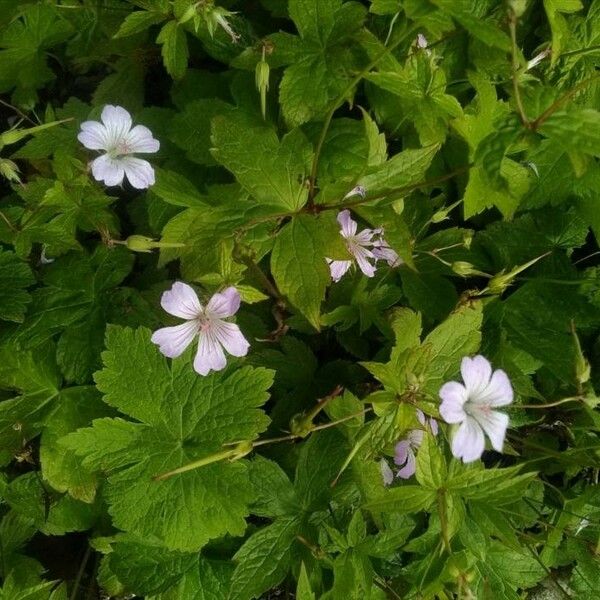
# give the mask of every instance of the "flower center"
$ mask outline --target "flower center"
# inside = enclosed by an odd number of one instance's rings
[[[126,141],[122,141],[108,151],[108,154],[111,158],[116,159],[128,155],[132,153],[132,148]]]
[[[471,416],[475,416],[478,414],[489,415],[492,410],[491,404],[484,404],[476,403],[471,401],[467,401],[464,406],[464,410],[467,414]]]

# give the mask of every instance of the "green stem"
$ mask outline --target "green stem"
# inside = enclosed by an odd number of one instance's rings
[[[446,550],[450,555],[451,551],[450,541],[448,531],[448,525],[446,507],[446,497],[444,489],[438,489],[437,496],[438,510],[443,541]]]
[[[297,439],[307,437],[300,435],[291,434],[284,436],[254,441],[235,442],[233,448],[212,454],[167,472],[162,473],[153,477],[153,481],[159,481],[167,479],[175,475],[179,474],[217,462],[229,459],[235,460],[244,456],[257,447],[264,445]],[[330,428],[347,421],[370,412],[373,408],[369,407],[364,410],[359,412],[331,422],[316,426],[311,427],[309,433]],[[241,444],[248,445],[241,452],[240,449]]]
[[[88,561],[91,555],[91,548],[88,544],[76,576],[74,583],[73,588],[69,597],[69,600],[76,600],[80,584]]]
[[[541,409],[555,407],[566,403],[573,402],[580,402],[584,399],[580,396],[574,396],[566,398],[553,402],[545,404],[521,404],[514,407],[516,408],[537,409]]]
[[[216,462],[232,458],[238,454],[238,451],[235,449],[225,450],[221,452],[215,453],[172,470],[152,477],[155,481],[159,481],[167,479],[175,475],[183,473]]]
[[[2,218],[9,228],[14,232],[18,232],[18,228],[14,226],[12,222],[6,216],[1,210],[0,213],[0,218]]]
[[[595,75],[585,80],[567,92],[553,103],[552,105],[532,122],[530,124],[531,129],[536,130],[557,110],[574,95],[592,82],[600,78],[600,75]]]

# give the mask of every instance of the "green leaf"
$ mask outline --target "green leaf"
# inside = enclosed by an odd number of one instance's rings
[[[254,499],[251,506],[252,513],[259,516],[272,518],[292,514],[298,511],[299,506],[294,487],[285,473],[276,463],[260,456],[256,456],[250,463],[249,475],[254,492]]]
[[[32,351],[23,351],[12,345],[0,346],[0,389],[18,392],[15,398],[2,401],[0,405],[0,461],[4,464],[10,462],[15,454],[22,451],[23,441],[35,437],[41,430],[48,415],[54,408],[59,395],[60,378],[54,357],[54,345],[46,344]]]
[[[317,218],[300,214],[281,230],[276,240],[271,257],[271,270],[279,290],[307,319],[315,329],[320,330],[320,307],[325,295],[326,289],[331,280],[329,268],[325,260],[329,255],[328,251],[331,241],[340,237],[333,223],[327,223],[324,216]]]
[[[296,596],[297,600],[315,600],[315,595],[312,589],[308,575],[306,569],[304,562],[301,565],[301,566],[296,589]]]
[[[208,166],[215,166],[217,163],[211,152],[211,123],[215,117],[222,115],[226,116],[235,114],[235,109],[229,104],[217,98],[202,98],[186,103],[183,111],[177,113],[170,123],[169,130],[170,139],[180,148],[186,151],[186,157],[193,162]]]
[[[429,508],[436,498],[436,491],[427,489],[414,485],[404,485],[402,486],[387,490],[380,498],[369,502],[363,507],[372,511],[382,511],[415,513]]]
[[[585,153],[594,156],[600,156],[600,114],[597,110],[582,108],[573,108],[575,109],[557,111],[545,120],[539,129],[541,133],[552,139],[562,147],[568,150]]]
[[[345,438],[340,432],[331,429],[311,434],[310,438],[305,442],[300,452],[296,469],[295,486],[296,494],[304,511],[315,511],[326,507],[332,493],[332,484],[343,462],[348,450]],[[328,457],[324,461],[323,457]]]
[[[416,369],[423,368],[425,383],[423,388],[436,397],[439,390],[443,383],[451,379],[458,371],[460,363],[463,357],[476,353],[481,341],[482,303],[477,301],[470,304],[462,305],[426,337],[422,344],[423,358]]]
[[[171,171],[160,169],[156,169],[156,180],[155,184],[152,188],[152,192],[169,204],[176,206],[189,207],[204,208],[205,204],[205,199],[190,181],[178,173]]]
[[[116,38],[126,37],[144,31],[153,25],[157,24],[165,20],[166,16],[158,12],[146,11],[134,11],[126,16],[124,20],[121,24],[117,32],[113,37]]]
[[[480,40],[486,44],[507,51],[509,51],[511,42],[509,36],[494,23],[483,18],[486,3],[479,3],[475,0],[432,0],[435,5],[450,15],[474,37]]]
[[[553,66],[561,55],[565,45],[571,35],[569,26],[563,14],[568,14],[576,12],[583,8],[583,4],[578,0],[544,0],[543,4],[549,22],[552,35],[552,49],[551,62]]]
[[[436,490],[442,488],[445,484],[447,476],[447,469],[445,461],[436,443],[437,439],[431,433],[426,432],[423,437],[423,441],[419,448],[417,455],[416,470],[416,477],[418,482],[425,488]]]
[[[295,212],[304,205],[307,199],[308,191],[304,181],[309,172],[310,148],[306,139],[300,130],[295,130],[287,134],[279,141],[275,131],[241,113],[227,117],[221,116],[214,119],[212,132],[213,154],[217,161],[233,173],[239,182],[257,202],[267,205],[276,206]],[[248,152],[247,141],[252,139],[252,152]]]
[[[29,266],[12,252],[0,250],[0,319],[22,322],[23,320],[26,308],[30,301],[30,295],[25,289],[33,284],[35,280]]]
[[[93,386],[67,388],[61,392],[58,407],[46,421],[40,444],[40,457],[42,477],[56,490],[62,492],[67,492],[74,498],[88,503],[94,500],[97,482],[96,476],[85,467],[72,451],[67,450],[58,442],[60,438],[77,429],[91,424],[92,419],[102,417],[109,413],[106,406],[101,403],[97,392]]]
[[[140,422],[136,423],[115,419],[96,420],[91,428],[82,429],[65,437],[63,443],[83,457],[87,467],[109,471],[105,494],[116,527],[143,537],[154,536],[172,550],[196,551],[209,540],[227,533],[240,536],[245,528],[245,521],[252,492],[245,460],[211,463],[197,469],[159,481],[152,481],[152,477],[223,450],[224,444],[253,439],[267,427],[269,420],[259,408],[268,398],[267,390],[272,383],[273,373],[264,369],[245,368],[198,377],[187,359],[179,359],[170,366],[150,340],[150,331],[143,329],[134,330],[112,326],[107,331],[106,350],[103,354],[104,367],[94,378],[107,403]]]
[[[109,564],[111,569],[125,588],[140,596],[153,595],[160,592],[165,591],[174,585],[198,562],[197,554],[168,551],[161,545],[124,541],[114,544],[113,551],[109,555]]]
[[[466,499],[481,500],[487,501],[493,505],[500,505],[514,502],[520,499],[532,480],[537,476],[535,472],[521,474],[522,467],[519,465],[514,467],[499,469],[480,469],[475,467],[450,478],[447,484],[447,488]]]
[[[298,517],[281,517],[271,524],[261,529],[250,536],[234,556],[237,565],[232,578],[230,598],[237,600],[248,600],[258,597],[281,582],[289,568],[292,556],[292,552],[296,536],[299,529],[300,522]]]
[[[167,71],[174,79],[179,79],[183,77],[187,69],[188,58],[189,54],[186,35],[184,29],[174,20],[169,20],[162,28],[157,38],[157,43],[162,44],[162,55],[164,64]]]
[[[412,186],[422,181],[434,157],[439,149],[439,145],[432,145],[424,148],[405,150],[395,155],[385,163],[377,165],[366,175],[359,180],[358,184],[364,186],[367,192],[367,197],[380,197],[389,194],[396,198],[409,194],[410,190],[402,192],[401,188]]]

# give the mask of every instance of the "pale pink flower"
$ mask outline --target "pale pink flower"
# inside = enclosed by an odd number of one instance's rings
[[[119,106],[106,105],[103,109],[101,115],[101,122],[93,121],[82,122],[78,139],[86,148],[94,150],[102,150],[106,152],[91,162],[92,174],[97,181],[102,181],[108,186],[120,185],[126,175],[133,188],[144,189],[154,184],[155,180],[154,170],[148,161],[132,156],[137,153],[154,153],[158,151],[160,146],[159,142],[153,138],[151,131],[143,125],[137,125],[132,128],[132,120],[128,111]]]
[[[424,430],[428,428],[435,437],[438,433],[438,425],[436,420],[432,418],[428,419],[420,409],[416,409],[416,415],[418,420],[424,429],[415,429],[409,431],[405,439],[398,442],[395,447],[394,463],[401,468],[396,472],[396,477],[407,479],[413,476],[416,470],[416,460],[415,451],[421,445],[424,434]],[[393,472],[385,460],[381,459],[380,468],[384,485],[390,485],[393,480]]]
[[[415,450],[422,444],[424,433],[424,429],[413,429],[407,435],[407,437],[396,444],[395,449],[394,463],[400,467],[396,476],[403,479],[407,479],[413,476],[416,470],[416,461]],[[437,435],[438,431],[438,425],[436,420],[432,418],[428,420],[421,410],[417,409],[417,418],[423,427],[428,427],[433,435]]]
[[[381,229],[380,237],[373,242],[373,247],[372,252],[377,260],[384,260],[391,267],[395,267],[400,266],[404,262],[395,251],[389,245],[383,237],[383,232]]]
[[[349,252],[358,265],[361,271],[368,277],[373,277],[375,273],[376,268],[374,263],[376,259],[374,254],[369,248],[373,246],[373,237],[376,232],[370,229],[365,229],[360,232],[357,232],[358,227],[356,222],[351,218],[349,210],[343,210],[337,215],[337,220],[341,227],[340,234],[345,240],[346,246]],[[334,260],[326,258],[330,268],[331,276],[334,282],[338,282],[351,267],[353,260]],[[369,261],[372,260],[373,264]]]
[[[170,290],[163,293],[161,303],[164,310],[170,314],[187,320],[182,325],[158,329],[152,336],[152,342],[158,345],[161,352],[169,358],[175,358],[181,355],[198,336],[198,347],[194,362],[194,370],[201,375],[207,375],[211,370],[220,371],[226,366],[225,350],[232,356],[241,357],[247,354],[249,344],[236,324],[223,320],[237,313],[241,301],[239,293],[234,287],[230,287],[219,293],[215,293],[204,308],[193,288],[183,282],[175,282]]]
[[[509,416],[493,408],[511,404],[513,400],[513,389],[506,373],[500,369],[493,372],[490,362],[483,356],[479,355],[472,358],[464,357],[461,366],[461,372],[464,384],[452,381],[444,384],[439,392],[442,402],[439,409],[443,419],[449,424],[461,424],[453,437],[451,447],[453,455],[467,463],[479,459],[485,449],[484,432],[489,438],[493,448],[498,452],[502,451],[505,436],[509,421]]]

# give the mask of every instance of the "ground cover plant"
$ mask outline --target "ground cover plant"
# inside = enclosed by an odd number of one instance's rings
[[[0,460],[0,599],[47,600],[144,597],[159,600],[344,599],[597,599],[600,587],[600,421],[595,390],[600,384],[600,119],[599,106],[600,2],[584,0],[30,0],[0,0]]]

